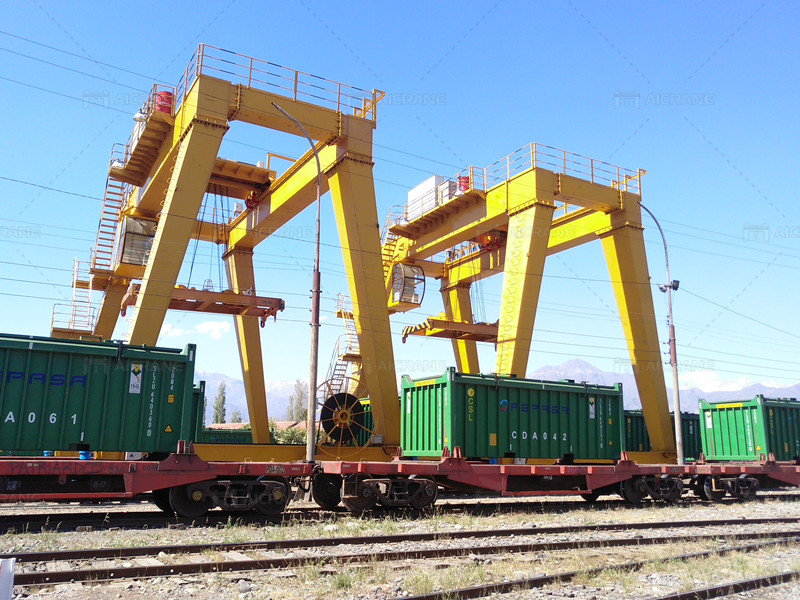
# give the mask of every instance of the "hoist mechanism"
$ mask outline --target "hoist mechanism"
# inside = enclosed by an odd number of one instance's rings
[[[122,308],[134,306],[129,343],[155,346],[168,309],[204,311],[233,315],[254,443],[269,444],[270,438],[259,322],[283,309],[283,300],[259,296],[253,269],[254,249],[316,200],[318,168],[311,149],[279,173],[267,165],[236,162],[218,156],[223,138],[233,120],[301,137],[304,133],[275,106],[292,115],[312,137],[321,165],[321,195],[330,192],[348,280],[354,326],[364,355],[358,375],[369,393],[374,431],[390,449],[373,448],[376,459],[388,461],[399,441],[399,413],[389,321],[382,280],[373,276],[382,270],[372,167],[372,142],[377,106],[384,94],[376,90],[369,91],[207,45],[199,46],[176,87],[156,85],[138,114],[128,143],[113,147],[101,221],[87,276],[78,283],[103,295],[98,314],[86,331],[101,339],[111,339]],[[223,246],[228,289],[214,292],[177,285],[191,239]],[[301,447],[230,448],[225,452],[197,446],[198,454],[214,459],[247,460],[296,460],[304,457]],[[211,222],[198,218],[207,192],[242,202],[240,210]],[[63,335],[78,335],[77,330],[60,329]],[[270,154],[270,158],[288,159],[282,154]]]
[[[391,312],[411,311],[420,303],[396,301],[399,273],[416,272],[440,281],[444,313],[404,330],[404,340],[410,335],[451,339],[458,372],[481,373],[476,342],[495,343],[497,360],[492,372],[525,378],[546,257],[595,240],[601,240],[648,428],[659,462],[675,454],[645,250],[641,214],[641,178],[646,171],[634,171],[533,142],[487,167],[468,167],[449,179],[435,175],[409,192],[407,205],[388,218],[382,246],[387,303]],[[501,272],[503,276],[500,318],[494,323],[474,323],[469,289],[474,283]]]

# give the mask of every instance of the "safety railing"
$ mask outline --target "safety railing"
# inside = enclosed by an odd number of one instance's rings
[[[473,191],[485,192],[508,181],[518,175],[534,168],[543,168],[594,183],[641,195],[640,180],[645,171],[641,170],[635,171],[542,144],[531,143],[484,168],[472,166],[466,168],[429,191],[419,198],[409,202],[404,208],[402,214],[395,217],[394,223],[413,221],[460,195]],[[557,201],[557,215],[563,216],[581,208]]]
[[[602,161],[541,144],[531,143],[517,150],[506,157],[486,167],[485,178],[487,189],[494,187],[531,168],[542,168],[602,185],[622,189],[627,192],[640,195],[640,186],[639,181],[641,172],[628,169]]]
[[[51,322],[51,331],[57,329],[84,332],[82,333],[92,332],[98,316],[98,307],[94,306],[90,307],[76,306],[75,304],[57,303],[53,307]]]
[[[156,112],[174,116],[176,108],[176,87],[159,84],[154,84],[146,101],[134,117],[135,124],[131,136],[126,144],[115,144],[112,150],[110,166],[122,168],[126,166],[131,155],[146,127],[148,119]]]
[[[205,44],[200,44],[185,70],[176,89],[177,104],[182,103],[195,79],[201,74],[224,79],[232,82],[267,91],[296,100],[304,101],[352,114],[359,117],[375,121],[377,104],[384,96],[383,92],[376,90],[366,90],[293,69],[274,63]]]

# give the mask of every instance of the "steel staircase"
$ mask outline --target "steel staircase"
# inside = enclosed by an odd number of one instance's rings
[[[346,333],[339,337],[330,364],[327,377],[331,391],[337,393],[345,390],[348,376],[352,374],[350,366],[361,362],[361,358],[357,330],[349,300],[344,294],[338,294],[336,316],[344,320]]]
[[[92,272],[99,271],[105,273],[109,273],[113,271],[115,241],[121,210],[127,199],[129,185],[115,181],[109,178],[107,183],[95,246],[93,251],[90,269]]]

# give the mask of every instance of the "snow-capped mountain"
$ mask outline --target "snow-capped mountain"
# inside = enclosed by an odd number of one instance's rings
[[[759,394],[772,398],[800,398],[800,383],[787,386],[778,387],[773,383],[754,383],[745,379],[739,380],[746,385],[737,389],[729,382],[722,383],[715,373],[704,376],[699,372],[690,372],[686,379],[691,382],[704,382],[703,389],[696,387],[680,388],[681,410],[685,412],[698,412],[697,402],[700,398],[713,402],[719,402],[750,399]],[[629,365],[621,367],[619,373],[602,371],[581,359],[574,359],[557,366],[546,366],[528,374],[528,378],[551,380],[572,379],[579,382],[585,382],[607,385],[622,383],[625,409],[641,408],[638,391]],[[672,389],[667,389],[670,407],[672,407]],[[668,372],[669,366],[664,368]]]
[[[195,382],[206,381],[205,393],[206,399],[206,423],[211,423],[213,415],[213,405],[220,383],[225,382],[226,386],[226,421],[230,421],[233,411],[239,410],[244,421],[248,421],[248,411],[243,381],[223,374],[196,371],[195,376]],[[294,381],[274,381],[267,383],[266,387],[269,416],[278,420],[285,419],[287,412],[289,397],[294,389]]]
[[[699,387],[680,388],[681,409],[685,412],[698,412],[697,400],[701,398],[714,402],[750,399],[759,394],[772,398],[800,398],[800,383],[780,387],[771,383],[756,383],[743,379],[744,387],[732,390],[731,382],[721,382],[712,371],[707,376],[699,372],[690,372],[685,379],[691,383],[702,382],[704,390]],[[542,367],[528,374],[529,378],[556,381],[566,379],[603,385],[622,383],[625,409],[641,408],[638,391],[629,365],[621,367],[619,373],[603,371],[580,359],[574,359],[559,365]],[[195,381],[206,380],[206,423],[210,423],[213,411],[213,401],[222,380],[226,383],[226,420],[230,420],[233,410],[239,410],[244,420],[249,420],[243,382],[222,374],[197,372]],[[294,388],[294,381],[274,381],[267,384],[268,406],[270,417],[279,420],[286,418],[289,398]],[[672,390],[667,389],[669,403],[672,408]]]

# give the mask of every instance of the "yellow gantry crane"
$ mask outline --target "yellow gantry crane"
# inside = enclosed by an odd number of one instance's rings
[[[321,193],[331,193],[353,307],[345,312],[355,331],[358,352],[347,358],[358,363],[358,399],[368,396],[371,401],[370,447],[359,448],[359,459],[387,460],[400,440],[399,413],[389,314],[419,307],[427,278],[440,279],[445,313],[403,333],[451,338],[459,371],[479,373],[476,341],[497,343],[496,373],[525,375],[545,257],[596,239],[602,240],[655,456],[660,462],[674,453],[641,224],[641,174],[534,143],[486,168],[469,167],[451,179],[436,178],[409,193],[409,203],[400,215],[391,215],[380,239],[372,171],[372,139],[381,92],[364,90],[207,45],[200,45],[176,88],[155,85],[137,120],[129,143],[113,150],[97,241],[87,269],[75,263],[72,302],[65,325],[53,320],[52,336],[110,339],[120,314],[135,306],[129,343],[155,346],[168,309],[233,314],[255,446],[195,447],[203,459],[298,461],[304,457],[304,447],[271,445],[259,325],[285,308],[282,299],[258,296],[253,269],[254,248],[316,200],[317,170],[314,151],[308,151],[279,176],[266,165],[251,165],[218,157],[221,143],[233,120],[299,136],[305,134],[274,105],[294,116],[314,140],[322,169]],[[229,291],[195,290],[175,285],[191,238],[223,245]],[[496,325],[473,323],[468,289],[477,280],[503,272],[502,312]],[[207,192],[241,200],[245,206],[233,218],[207,222],[197,218]],[[335,412],[335,419],[349,423],[352,405]],[[103,292],[100,307],[91,305],[91,290]]]
[[[409,311],[420,306],[426,278],[440,279],[444,313],[405,330],[403,334],[451,339],[458,371],[479,374],[477,341],[496,343],[495,373],[525,377],[545,261],[549,256],[595,240],[601,239],[654,453],[637,453],[637,460],[654,463],[676,458],[644,243],[640,201],[642,171],[634,171],[539,144],[530,144],[486,168],[469,167],[448,180],[436,175],[410,192],[407,206],[387,219],[382,246],[386,291],[391,312]],[[469,291],[472,283],[502,272],[503,276],[500,316],[496,324],[474,323]]]
[[[200,45],[176,88],[156,85],[139,115],[129,143],[112,153],[100,229],[86,276],[74,275],[74,289],[103,291],[103,298],[95,319],[72,316],[66,326],[53,325],[52,336],[75,337],[88,334],[109,340],[122,310],[135,305],[129,343],[155,346],[168,308],[233,314],[254,442],[269,445],[270,437],[259,322],[285,308],[282,300],[257,296],[253,267],[254,248],[316,200],[317,166],[311,149],[280,176],[267,167],[241,163],[218,157],[220,146],[231,122],[238,121],[302,137],[303,132],[274,106],[280,106],[304,126],[316,145],[322,169],[322,194],[330,190],[348,277],[352,314],[362,355],[360,375],[364,387],[375,401],[372,410],[375,438],[390,448],[399,444],[399,411],[388,311],[385,300],[376,204],[372,171],[372,139],[381,92],[364,90],[207,45]],[[222,292],[175,287],[191,238],[223,244],[229,290]],[[197,447],[201,457],[220,459],[296,460],[304,457],[304,447],[270,446],[232,448],[224,455]],[[203,222],[197,218],[205,193],[216,193],[245,201],[245,209],[224,224]],[[380,448],[365,448],[362,456],[385,459],[388,455]]]

